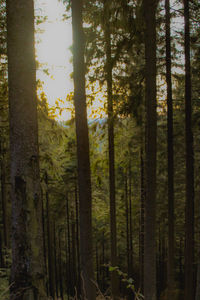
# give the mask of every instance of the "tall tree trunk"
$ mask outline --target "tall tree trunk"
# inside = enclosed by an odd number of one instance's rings
[[[117,259],[117,242],[116,219],[116,206],[115,183],[115,163],[114,140],[114,126],[113,103],[112,80],[112,69],[111,46],[110,21],[110,16],[109,7],[110,3],[108,0],[104,0],[104,28],[105,42],[106,64],[105,69],[106,73],[107,93],[107,103],[108,125],[108,141],[109,163],[109,185],[110,207],[110,235],[111,251],[111,255],[110,259],[112,268],[118,266]],[[111,275],[111,289],[113,300],[118,299],[119,295],[119,286],[117,272],[112,270]]]
[[[139,262],[140,260],[140,286],[141,292],[143,295],[144,289],[144,208],[145,196],[144,177],[144,171],[143,146],[141,146],[140,160],[140,169],[141,167],[140,176],[140,184],[141,192],[140,197],[141,197],[140,216],[140,244],[139,248],[140,257]]]
[[[84,51],[84,35],[82,25],[82,13],[83,5],[81,0],[72,0],[72,17],[73,39],[73,58],[74,80],[74,92],[75,114],[76,127],[77,145],[78,173],[79,200],[80,214],[80,257],[82,285],[82,297],[90,300],[95,299],[95,287],[93,282],[94,278],[93,261],[92,236],[92,213],[91,206],[92,208],[91,185],[90,163],[89,152],[89,142],[87,118],[85,87],[85,74]]]
[[[4,158],[2,158],[1,165],[1,200],[2,210],[3,228],[3,243],[5,247],[8,247],[8,233],[7,210],[6,192],[6,182],[5,165]]]
[[[68,195],[66,195],[66,212],[67,228],[67,248],[68,256],[67,254],[68,259],[67,268],[67,274],[68,280],[69,294],[73,293],[72,287],[71,266],[71,239],[70,226],[69,209],[69,204]]]
[[[166,35],[166,72],[167,94],[167,139],[168,161],[168,274],[168,297],[170,300],[173,296],[174,282],[174,162],[173,139],[173,106],[172,91],[171,68],[171,33],[170,24],[171,20],[170,11],[170,0],[165,0],[165,23],[166,29],[165,27]]]
[[[46,238],[47,234],[46,236],[45,225],[45,220],[44,205],[43,194],[43,190],[41,193],[42,210],[42,227],[43,243],[43,248],[44,254],[43,252],[44,260],[44,265],[45,273],[45,277],[48,278],[47,263],[47,251],[46,242]],[[48,280],[46,280],[46,290],[47,296],[49,296],[48,287]]]
[[[180,238],[179,249],[179,286],[180,290],[183,290],[184,288],[184,281],[183,266],[182,259],[183,255],[182,251],[183,245],[182,238]]]
[[[52,221],[50,220],[52,216],[51,217],[49,206],[49,200],[48,181],[48,175],[46,171],[45,175],[46,193],[46,220],[47,232],[47,236],[48,262],[48,278],[49,292],[50,296],[54,299],[55,295],[55,276],[53,260],[53,246],[52,248],[53,242],[53,230]]]
[[[55,286],[56,296],[56,300],[58,297],[59,281],[58,267],[57,264],[57,243],[56,228],[56,224],[54,220],[53,222],[53,242],[54,258],[54,263],[53,261],[54,265],[55,279]]]
[[[200,300],[200,263],[198,260],[197,270],[197,274],[196,285],[195,300]]]
[[[59,248],[58,260],[59,268],[59,284],[60,294],[60,298],[63,300],[63,279],[61,278],[63,278],[62,274],[63,276],[62,265],[62,250],[61,237],[62,229],[60,229],[59,232],[58,236],[59,242],[59,246],[58,244]]]
[[[96,279],[98,286],[99,284],[100,280],[99,282],[100,275],[99,268],[99,255],[98,246],[98,242],[96,242],[96,252],[95,250],[96,254]]]
[[[76,217],[76,241],[77,263],[77,293],[79,298],[80,292],[80,284],[81,280],[80,275],[80,253],[79,236],[79,203],[78,198],[77,183],[75,179],[75,199]]]
[[[126,226],[126,251],[127,267],[127,271],[129,277],[130,275],[130,248],[129,244],[130,240],[129,235],[129,213],[128,196],[128,182],[127,173],[126,171],[125,178],[125,210]]]
[[[3,253],[3,248],[2,237],[1,230],[0,232],[0,268],[4,268],[5,267]]]
[[[130,243],[130,252],[129,256],[130,260],[130,265],[129,276],[132,277],[133,275],[133,237],[132,220],[132,180],[131,175],[132,177],[131,166],[131,161],[129,164],[129,227],[130,237],[129,235],[130,240],[129,245]]]
[[[76,258],[76,235],[75,226],[74,213],[72,209],[71,218],[72,222],[71,224],[71,228],[72,244],[72,275],[71,273],[72,278],[72,282],[73,290],[75,291],[77,280],[76,281],[77,277]]]
[[[46,299],[43,251],[42,230],[41,194],[40,185],[38,139],[37,115],[36,92],[36,70],[34,48],[34,8],[32,0],[7,0],[7,35],[8,57],[9,110],[10,132],[11,177],[12,220],[12,244],[11,299]]]
[[[184,0],[184,5],[185,37],[184,41],[185,59],[185,132],[186,154],[186,197],[185,220],[185,289],[184,300],[193,300],[195,296],[194,289],[194,162],[193,143],[192,120],[192,107],[191,84],[190,57],[190,37],[189,14],[189,0]]]
[[[144,294],[145,300],[156,300],[156,232],[155,228],[156,216],[156,143],[157,127],[156,104],[156,19],[155,15],[156,11],[156,0],[144,0],[144,9],[145,31],[145,91],[146,113],[146,154],[145,169],[146,173],[145,176],[146,182],[145,213],[144,236]]]

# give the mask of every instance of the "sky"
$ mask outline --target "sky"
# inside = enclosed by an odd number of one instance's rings
[[[36,25],[36,34],[35,36],[36,42],[35,46],[36,50],[36,58],[40,65],[37,71],[37,79],[40,79],[43,83],[43,90],[46,94],[49,106],[56,106],[56,100],[60,98],[64,103],[59,103],[59,107],[64,108],[62,115],[58,115],[56,119],[60,121],[64,121],[71,118],[70,110],[74,105],[66,100],[67,95],[73,92],[73,81],[70,75],[73,71],[72,64],[72,55],[70,48],[72,45],[72,32],[71,17],[63,21],[63,14],[66,14],[65,7],[61,0],[35,0],[35,16],[47,16],[47,20],[39,25]],[[104,104],[105,100],[102,92],[97,92],[100,88],[97,84],[95,88],[97,94],[93,102],[87,109],[88,118],[93,119],[105,117],[105,111]],[[44,73],[43,69],[48,69],[49,75]],[[90,88],[86,90],[87,95],[91,94]]]
[[[54,0],[35,0],[35,14],[36,16],[40,15],[47,16],[47,20],[43,23],[39,25],[36,25],[36,46],[35,44],[36,51],[36,58],[40,64],[40,65],[37,71],[37,79],[40,79],[43,83],[43,89],[47,97],[50,106],[54,105],[58,97],[66,102],[62,106],[66,107],[70,106],[65,100],[67,95],[68,94],[73,91],[73,82],[70,76],[72,72],[72,63],[70,62],[72,55],[70,49],[69,49],[72,44],[72,34],[71,19],[63,20],[63,15],[65,12],[65,8],[62,1]],[[62,113],[62,119],[70,118],[69,112]],[[44,73],[42,69],[48,69],[49,75]]]

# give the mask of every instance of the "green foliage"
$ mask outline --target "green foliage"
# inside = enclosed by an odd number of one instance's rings
[[[128,278],[128,277],[127,273],[122,272],[119,268],[120,267],[114,266],[116,267],[110,266],[109,267],[109,271],[112,272],[117,272],[118,275],[120,279],[123,283],[125,283],[127,289],[130,289],[134,294],[136,300],[140,300],[144,299],[144,297],[141,293],[136,291],[134,283],[134,280],[132,278]]]

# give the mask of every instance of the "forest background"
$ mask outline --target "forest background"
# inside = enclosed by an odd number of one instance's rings
[[[199,224],[200,212],[200,191],[199,187],[200,155],[199,112],[200,90],[200,6],[197,0],[169,2],[148,0],[140,1],[119,0],[111,1],[85,1],[72,0],[73,49],[72,47],[74,91],[67,94],[66,99],[57,99],[55,106],[50,106],[41,81],[37,80],[37,116],[39,141],[41,224],[40,232],[42,255],[44,263],[43,275],[45,296],[37,299],[66,299],[83,297],[90,299],[110,297],[114,299],[124,298],[153,300],[158,299],[173,299],[200,300]],[[9,111],[12,100],[7,92],[12,89],[8,82],[9,73],[6,49],[10,47],[6,19],[6,2],[1,0],[0,9],[0,122],[1,194],[0,227],[0,299],[9,299],[9,288],[13,299],[27,299],[25,290],[34,287],[40,297],[40,289],[35,282],[34,267],[26,268],[29,282],[20,281],[21,275],[14,273],[13,244],[18,245],[13,229],[14,225],[12,209],[13,199],[10,191],[12,168],[10,151],[12,115]],[[65,109],[65,101],[69,103],[71,118],[63,122],[58,119]],[[62,17],[69,23],[71,3],[64,1],[66,9]],[[47,17],[39,14],[35,19],[35,27],[39,29]],[[90,112],[86,123],[84,108],[82,112],[78,111],[86,99]],[[12,288],[11,278],[17,278],[21,284]],[[28,232],[26,239],[30,239],[34,231],[26,224]],[[81,162],[90,161],[83,169],[85,173],[81,173]],[[101,108],[91,105],[96,101],[101,102]],[[42,71],[50,76],[48,66]],[[24,209],[27,220],[29,205]],[[78,146],[82,135],[83,147]],[[25,255],[32,265],[31,256]],[[37,69],[42,69],[41,65],[37,61]],[[87,129],[87,122],[89,131],[89,149]],[[80,120],[86,129],[82,131]],[[27,115],[33,114],[29,107]]]

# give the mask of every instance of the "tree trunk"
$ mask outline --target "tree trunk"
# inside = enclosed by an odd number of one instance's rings
[[[89,142],[87,118],[85,87],[85,74],[84,51],[84,35],[82,25],[82,13],[83,5],[81,0],[72,0],[72,17],[73,39],[73,58],[74,80],[74,92],[75,114],[76,127],[77,145],[78,173],[79,200],[80,214],[80,261],[81,267],[82,289],[82,298],[87,298],[90,300],[95,299],[95,287],[93,282],[94,278],[93,263],[92,234],[92,213],[91,209],[92,205],[91,188],[90,160],[89,155]]]
[[[109,163],[109,185],[110,207],[110,232],[111,254],[111,259],[110,257],[112,267],[116,267],[118,265],[117,258],[117,243],[116,220],[116,206],[115,183],[115,163],[114,140],[114,125],[113,104],[112,81],[112,73],[111,50],[111,40],[110,27],[110,23],[109,0],[104,0],[104,16],[105,20],[104,25],[105,45],[106,61],[105,72],[106,70],[107,95],[107,103],[108,125],[108,141]],[[113,300],[118,299],[119,295],[119,285],[117,273],[116,271],[111,271],[111,289]]]
[[[62,228],[61,230],[60,228],[58,237],[59,239],[59,252],[58,256],[59,272],[59,282],[60,296],[61,300],[63,300],[63,281],[62,277],[63,279],[62,264],[62,253],[61,238]]]
[[[44,275],[43,245],[42,236],[42,220],[41,199],[38,144],[37,109],[36,98],[36,70],[34,48],[34,8],[32,0],[7,0],[7,37],[8,59],[9,109],[10,133],[11,177],[12,220],[12,244],[11,299],[46,299]]]
[[[132,277],[133,275],[133,237],[132,220],[132,180],[131,175],[132,177],[131,166],[131,162],[129,165],[129,227],[130,237],[129,235],[130,241],[129,243],[130,247],[130,252],[129,256],[130,262],[129,277]]]
[[[59,281],[58,267],[57,264],[57,243],[56,228],[56,224],[54,220],[53,222],[53,242],[54,258],[54,263],[53,261],[54,265],[55,279],[55,286],[56,296],[56,300],[58,297]]]
[[[145,90],[146,112],[146,145],[145,176],[146,182],[145,213],[144,236],[144,294],[145,300],[156,300],[156,232],[155,228],[156,216],[156,141],[157,127],[156,104],[156,19],[155,15],[156,11],[156,0],[144,0],[145,37]]]
[[[48,182],[48,175],[49,174],[45,173],[46,195],[46,206],[47,232],[48,259],[48,278],[49,292],[50,296],[54,299],[55,295],[55,276],[53,260],[53,246],[52,248],[53,242],[53,229],[51,219],[50,221],[51,217],[49,206],[49,201]]]
[[[140,196],[141,198],[140,217],[140,244],[139,248],[140,257],[139,262],[140,260],[140,288],[142,295],[144,291],[144,208],[145,196],[144,177],[144,168],[143,149],[141,146],[141,152],[140,156],[141,162],[140,161],[141,166],[140,177],[141,175],[140,184],[141,192]]]
[[[129,214],[128,197],[128,186],[127,173],[126,171],[125,178],[125,210],[126,226],[126,251],[127,267],[127,271],[129,277],[130,275],[130,249],[129,244],[130,240],[129,235]]]
[[[0,232],[0,268],[4,268],[5,267],[3,253],[3,248],[2,237],[1,230]]]
[[[185,52],[185,132],[186,154],[186,197],[185,220],[185,287],[184,300],[193,300],[195,296],[194,289],[194,162],[193,143],[192,120],[192,109],[191,82],[190,59],[190,37],[189,14],[189,0],[184,0],[184,10],[185,32],[184,48]]]
[[[8,233],[7,210],[6,192],[6,182],[5,165],[4,158],[2,158],[1,165],[1,198],[2,210],[3,228],[3,243],[5,247],[8,247]]]
[[[68,293],[71,294],[73,293],[72,285],[71,270],[71,241],[70,226],[69,209],[69,204],[68,195],[66,195],[66,212],[67,228],[67,248],[68,256],[67,254],[68,260],[67,265],[67,269],[68,285],[68,289],[69,287]]]
[[[75,226],[74,213],[72,209],[71,218],[72,222],[71,224],[71,228],[72,244],[72,275],[71,273],[72,278],[72,282],[73,290],[75,291],[77,280],[77,276],[76,259],[76,235]]]
[[[197,269],[197,274],[196,289],[195,300],[200,300],[200,262],[198,262]]]
[[[77,273],[78,271],[77,278],[77,292],[79,298],[80,292],[80,284],[81,280],[80,275],[80,253],[79,236],[79,205],[78,198],[77,187],[77,183],[75,180],[75,199],[76,215],[76,241],[77,257]]]
[[[165,0],[165,17],[166,29],[165,27],[166,35],[166,72],[167,94],[167,139],[168,161],[168,275],[168,297],[170,300],[173,296],[174,284],[174,162],[173,139],[173,106],[172,91],[171,68],[171,35],[170,24],[171,20],[170,11],[170,0]]]

